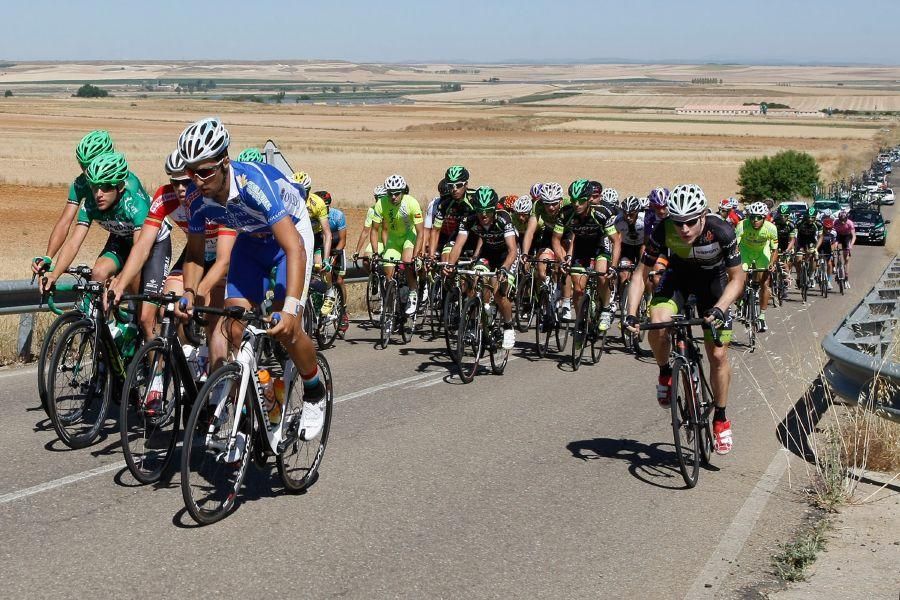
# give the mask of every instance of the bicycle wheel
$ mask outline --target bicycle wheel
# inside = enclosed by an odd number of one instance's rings
[[[557,349],[557,351],[561,353],[565,351],[568,345],[568,341],[570,336],[570,332],[572,328],[572,322],[568,321],[559,321],[558,319],[554,332]]]
[[[326,392],[325,398],[320,401],[325,403],[324,425],[320,433],[316,438],[305,440],[299,438],[298,431],[303,403],[303,385],[297,369],[293,369],[294,378],[286,388],[283,415],[287,420],[284,426],[284,440],[280,446],[276,461],[279,474],[287,490],[293,493],[301,492],[309,487],[317,477],[327,442],[333,410],[333,382],[329,364],[324,355],[317,352],[317,362],[320,376],[325,386]]]
[[[809,283],[808,274],[808,266],[804,264],[798,271],[797,276],[798,280],[797,284],[800,290],[802,302],[806,303],[808,294]]]
[[[836,264],[834,272],[834,276],[837,281],[839,291],[841,295],[844,295],[845,285],[844,265],[842,255],[839,254],[839,258],[836,260]]]
[[[382,302],[381,301],[379,277],[377,271],[373,268],[369,275],[366,290],[366,304],[369,321],[372,327],[379,326],[378,314],[380,316]]]
[[[432,300],[431,291],[431,285],[427,277],[420,276],[419,283],[419,304],[416,311],[415,320],[413,331],[423,337],[431,312],[431,304]]]
[[[57,317],[50,326],[42,342],[37,364],[39,397],[44,411],[49,415],[47,385],[47,381],[53,353],[67,326],[84,318],[81,312],[71,311]]]
[[[675,449],[681,473],[688,488],[692,488],[696,486],[699,477],[700,455],[700,434],[698,420],[696,416],[698,411],[698,400],[696,396],[696,389],[692,378],[690,365],[681,359],[677,359],[673,365],[671,395],[671,415]]]
[[[436,338],[441,332],[443,325],[444,295],[444,281],[442,275],[438,274],[434,279],[431,286],[430,301],[430,324],[432,339]]]
[[[343,316],[346,310],[342,291],[339,286],[334,285],[333,289],[335,293],[335,297],[332,309],[327,315],[319,315],[317,318],[317,325],[315,333],[319,348],[322,349],[333,346],[336,339],[340,331]]]
[[[444,298],[443,317],[445,343],[451,359],[455,362],[458,360],[459,346],[458,341],[459,325],[462,305],[461,300],[461,293],[459,287],[454,285],[447,292]]]
[[[458,333],[459,348],[456,362],[458,366],[461,380],[465,383],[471,383],[477,371],[482,349],[481,304],[480,298],[473,297],[466,300],[459,322]]]
[[[386,283],[382,299],[380,327],[380,344],[382,349],[386,349],[390,341],[390,339],[395,323],[397,307],[397,283],[392,279]]]
[[[48,415],[61,441],[70,448],[76,449],[88,446],[96,439],[105,420],[110,400],[112,384],[112,371],[96,331],[94,322],[87,320],[79,320],[66,327],[53,353],[47,384],[48,388]]]
[[[515,305],[514,303],[516,329],[523,333],[527,331],[535,317],[533,293],[533,273],[523,273],[520,280],[517,284],[515,295]]]
[[[781,291],[783,283],[783,275],[779,267],[777,265],[769,281],[771,291],[772,303],[774,307],[778,307],[783,304],[783,300],[781,296]]]
[[[647,357],[652,355],[651,351],[645,344],[646,331],[642,329],[639,333],[631,334],[632,340],[632,349],[637,357]],[[636,314],[640,318],[642,318],[649,315],[648,308],[649,300],[646,294],[641,297],[641,300]]]
[[[241,370],[237,362],[224,365],[212,373],[198,394],[185,429],[181,468],[181,489],[186,509],[193,519],[201,524],[211,524],[223,518],[233,509],[252,454],[255,391],[249,385],[243,408],[239,413],[236,409],[241,386]]]
[[[141,347],[133,358],[128,368],[120,404],[120,437],[127,466],[136,480],[144,484],[154,483],[160,479],[170,463],[177,440],[183,403],[181,386],[178,373],[164,339],[156,339]]]
[[[748,342],[749,350],[752,354],[756,347],[756,336],[759,326],[759,306],[756,297],[751,297],[746,307],[747,313],[747,319],[746,326],[748,333]]]
[[[698,412],[699,417],[700,443],[700,457],[702,465],[707,466],[711,465],[711,458],[713,451],[713,438],[711,420],[711,415],[713,408],[713,399],[711,389],[704,373],[698,367],[695,372],[695,379],[700,382],[701,400],[700,410]]]
[[[827,298],[828,292],[828,286],[827,267],[824,261],[821,261],[819,267],[819,277],[820,293],[823,298]]]
[[[556,319],[555,310],[550,300],[549,290],[543,287],[539,293],[535,319],[536,350],[539,357],[543,358],[548,354],[550,339],[553,332]]]
[[[593,313],[591,320],[593,321],[592,326],[595,330],[594,335],[590,337],[591,345],[591,356],[592,364],[596,364],[601,358],[605,349],[605,345],[608,335],[608,328],[604,330],[599,330],[600,316],[601,311],[595,301],[593,308]]]
[[[502,348],[503,332],[500,322],[499,316],[495,315],[492,323],[489,329],[490,338],[488,348],[492,373],[496,375],[502,375],[504,371],[510,355],[510,350],[506,350]]]
[[[591,336],[591,327],[592,325],[590,315],[591,299],[585,296],[582,299],[581,305],[577,313],[572,335],[571,362],[573,370],[577,371],[581,364],[584,352],[585,345],[589,340]]]

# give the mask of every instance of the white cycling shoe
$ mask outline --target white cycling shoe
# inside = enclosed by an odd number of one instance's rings
[[[515,344],[516,338],[516,333],[514,329],[505,329],[503,332],[503,338],[501,346],[503,350],[509,350],[513,349]]]

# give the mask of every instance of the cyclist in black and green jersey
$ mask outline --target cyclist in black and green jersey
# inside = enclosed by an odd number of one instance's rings
[[[713,421],[714,447],[718,454],[728,453],[733,445],[731,426],[725,414],[731,375],[727,352],[732,320],[729,307],[742,295],[746,277],[741,265],[741,258],[735,233],[729,223],[709,214],[707,201],[702,189],[695,185],[681,185],[673,189],[667,201],[669,216],[661,221],[648,239],[644,255],[629,288],[627,327],[636,334],[638,321],[635,313],[644,290],[644,272],[653,268],[659,256],[669,252],[668,266],[650,302],[650,320],[655,323],[668,322],[674,314],[681,313],[688,296],[696,296],[698,312],[719,329],[721,346],[717,346],[707,329],[705,337],[705,347],[710,366],[710,380],[715,402]],[[659,368],[657,399],[661,407],[668,408],[672,373],[669,362],[670,340],[665,330],[650,330],[648,340]]]
[[[77,216],[79,208],[85,199],[92,196],[92,192],[85,175],[85,171],[92,159],[101,154],[114,151],[114,145],[108,132],[104,130],[95,130],[84,136],[76,147],[75,155],[82,172],[77,176],[70,186],[67,202],[60,216],[51,233],[46,250],[46,257],[54,257],[66,241],[71,227]],[[133,190],[144,190],[135,174],[129,172],[125,185]],[[45,257],[36,257],[31,264],[33,272],[38,273],[43,270]]]
[[[150,208],[150,197],[140,188],[135,190],[126,184],[129,173],[127,162],[123,154],[112,152],[99,155],[90,162],[85,174],[93,193],[85,199],[78,212],[76,229],[60,250],[57,264],[41,283],[42,292],[51,289],[60,274],[65,272],[78,253],[92,223],[96,222],[110,234],[106,243],[94,266],[92,280],[106,282],[122,269],[139,234]],[[160,293],[169,270],[171,255],[171,224],[167,222],[159,230],[154,246],[142,269],[140,286],[142,293]],[[144,304],[140,314],[140,323],[145,336],[152,337],[156,319],[156,311],[154,305]]]
[[[557,256],[562,255],[566,264],[574,267],[591,268],[604,274],[604,279],[610,275],[609,265],[610,259],[617,265],[621,251],[621,237],[615,227],[616,213],[611,207],[603,204],[592,204],[590,200],[593,187],[587,179],[579,179],[571,183],[568,189],[571,204],[562,209],[554,227],[551,241],[554,252]],[[572,301],[574,296],[576,313],[580,306],[587,281],[584,273],[572,272],[565,282],[561,303],[561,320],[573,320]],[[603,284],[599,289],[602,306],[606,307],[609,299],[609,288]],[[610,320],[609,312],[603,311],[599,325],[602,330],[608,328]],[[571,236],[570,255],[563,247],[562,240],[565,235]],[[612,240],[612,256],[606,252],[606,239]]]
[[[435,253],[439,253],[442,261],[446,262],[456,241],[459,223],[473,214],[472,203],[474,191],[468,189],[469,173],[465,166],[455,165],[447,169],[442,183],[445,188],[445,192],[441,194],[441,201],[433,208],[431,238],[428,245]],[[463,256],[475,253],[477,239],[473,236],[466,241],[466,247],[462,250]]]
[[[803,260],[810,262],[810,273],[815,269],[816,249],[821,231],[821,226],[817,220],[817,209],[811,205],[796,226],[796,246],[797,258],[795,261],[795,267],[798,273]]]
[[[793,259],[791,254],[795,249],[797,238],[797,233],[796,228],[791,218],[789,207],[785,204],[781,204],[775,213],[773,218],[773,222],[777,230],[778,256],[781,262],[785,265],[786,276],[789,285],[789,275],[792,270],[792,265]]]

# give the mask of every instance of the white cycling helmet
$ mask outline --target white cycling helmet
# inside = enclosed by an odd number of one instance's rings
[[[537,201],[540,199],[541,191],[544,183],[538,182],[539,183],[534,183],[531,187],[530,191],[530,195],[533,201]]]
[[[639,197],[638,199],[640,208],[641,210],[645,210],[649,209],[650,204],[649,199],[648,197]]]
[[[373,191],[373,194],[376,199],[383,196],[387,194],[387,190],[383,184],[376,185]]]
[[[683,184],[675,187],[672,191],[667,201],[667,205],[669,212],[669,216],[675,221],[685,221],[701,215],[707,208],[707,200],[702,190],[699,186],[692,184]]]
[[[184,160],[181,155],[179,149],[174,149],[167,158],[165,164],[165,171],[170,177],[176,174],[180,174],[184,172],[186,167]]]
[[[296,183],[303,187],[308,195],[310,191],[312,186],[312,181],[310,176],[306,172],[302,171],[297,171],[292,174],[291,179],[295,183]]]
[[[405,180],[401,175],[397,174],[393,174],[385,179],[384,186],[388,192],[395,191],[403,191],[405,192],[408,188],[407,184]]]
[[[522,195],[517,198],[513,205],[514,212],[518,213],[522,213],[531,212],[533,206],[533,202],[530,195]]]
[[[622,204],[622,208],[624,212],[628,213],[635,212],[639,211],[640,207],[640,202],[638,198],[634,196],[628,196],[623,200]]]
[[[830,209],[824,209],[822,212],[822,218],[829,218],[833,216],[833,211]]]
[[[739,208],[739,202],[737,198],[735,197],[729,197],[728,199],[730,208],[736,210]]]
[[[188,165],[195,164],[214,158],[226,151],[230,142],[230,135],[220,120],[216,117],[209,117],[200,120],[188,126],[181,134],[178,141],[178,149],[183,159]]]
[[[601,201],[606,203],[613,204],[617,204],[619,200],[619,195],[616,189],[612,188],[606,188],[602,193],[601,197]]]
[[[746,207],[746,213],[749,215],[760,216],[764,217],[769,214],[769,210],[767,205],[763,202],[755,202]]]
[[[547,182],[542,185],[540,195],[541,202],[545,204],[554,204],[562,201],[563,197],[563,190],[561,185],[557,182]]]

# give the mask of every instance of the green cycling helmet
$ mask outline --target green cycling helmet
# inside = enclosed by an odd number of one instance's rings
[[[129,170],[125,156],[118,152],[109,152],[98,156],[91,161],[87,168],[86,175],[89,183],[94,186],[107,185],[117,185],[121,183],[126,179]]]
[[[75,154],[76,159],[83,168],[87,166],[94,158],[102,154],[109,153],[114,151],[114,146],[111,138],[108,132],[104,130],[94,130],[84,136],[76,147]]]
[[[477,213],[483,213],[496,211],[499,199],[498,195],[494,189],[487,186],[480,186],[475,192],[472,202],[474,211]]]
[[[781,204],[779,207],[779,212],[781,215],[785,215],[785,216],[789,214],[789,207],[785,204]]]
[[[236,160],[240,162],[251,162],[262,163],[264,162],[264,158],[260,150],[254,147],[250,147],[243,150],[238,156]]]
[[[818,211],[817,210],[814,206],[810,206],[807,211],[807,215],[812,218],[816,217]]]
[[[589,201],[593,188],[590,182],[586,179],[579,179],[572,182],[569,186],[568,193],[572,201],[580,204]]]
[[[459,165],[455,165],[448,168],[445,174],[445,178],[448,183],[468,182],[470,176],[468,170],[464,167]]]

